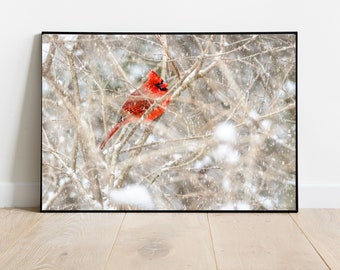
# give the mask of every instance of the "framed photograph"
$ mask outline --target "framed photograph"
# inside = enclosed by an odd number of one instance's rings
[[[297,196],[297,32],[221,33],[94,33],[42,32],[42,110],[41,141],[42,155],[41,178],[41,211],[147,211],[294,212],[298,211]]]

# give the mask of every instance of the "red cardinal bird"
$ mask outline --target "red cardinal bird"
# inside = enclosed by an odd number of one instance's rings
[[[102,149],[114,134],[118,131],[120,127],[130,122],[135,122],[139,120],[155,101],[157,99],[165,95],[168,91],[168,84],[164,82],[162,78],[155,72],[152,69],[149,73],[149,77],[148,81],[144,83],[141,87],[135,90],[129,97],[122,107],[120,114],[121,114],[120,120],[118,122],[112,129],[107,136],[102,142],[99,147]],[[145,117],[144,122],[149,123],[161,116],[163,114],[170,102],[171,97],[170,95],[163,101],[152,109],[149,114]]]

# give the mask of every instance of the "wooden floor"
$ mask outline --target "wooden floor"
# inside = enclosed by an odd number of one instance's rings
[[[0,269],[109,269],[148,269],[180,269],[206,270],[213,269],[301,269],[305,270],[340,269],[340,209],[302,209],[298,214],[212,213],[206,214],[184,213],[104,213],[42,213],[26,209],[0,209]]]

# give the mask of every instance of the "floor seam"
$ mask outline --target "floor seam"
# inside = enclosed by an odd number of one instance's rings
[[[215,263],[215,266],[216,270],[218,270],[217,258],[216,255],[214,242],[212,233],[210,221],[209,217],[209,213],[207,213],[207,219],[209,228],[209,232],[211,241],[213,254]]]
[[[305,232],[295,219],[293,218],[291,214],[289,214],[290,217],[294,223],[298,228],[312,247],[314,250],[318,255],[324,263],[329,270],[333,270],[332,269],[325,259],[323,258],[322,254],[321,254],[313,243]]]
[[[107,269],[107,264],[108,266],[109,259],[112,253],[118,238],[123,224],[126,216],[127,214],[128,213],[124,213],[124,215],[122,219],[119,227],[115,237],[113,241],[112,246],[109,253],[106,261],[104,267],[104,269]]]
[[[37,225],[39,223],[43,216],[44,215],[40,213],[40,214],[35,223],[28,229],[23,231],[12,243],[9,247],[7,247],[5,251],[1,254],[0,258],[4,257],[4,255],[22,239],[29,235]]]

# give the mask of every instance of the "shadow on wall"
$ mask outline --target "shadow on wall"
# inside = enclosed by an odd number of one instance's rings
[[[27,78],[24,94],[23,103],[18,105],[18,109],[21,110],[21,114],[15,148],[11,178],[14,185],[12,193],[12,206],[24,207],[38,206],[40,202],[40,170],[41,160],[40,162],[41,150],[40,144],[41,138],[41,64],[41,34],[34,36],[30,62],[29,63]]]

